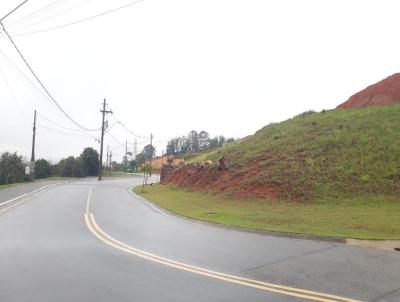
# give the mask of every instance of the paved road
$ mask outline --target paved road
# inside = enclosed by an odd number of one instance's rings
[[[333,243],[275,237],[236,231],[193,222],[166,214],[130,193],[129,188],[141,182],[139,178],[98,181],[90,180],[55,186],[21,201],[14,208],[0,210],[0,301],[175,301],[347,301],[336,297],[321,296],[322,293],[364,301],[400,301],[400,253],[382,251]],[[298,289],[304,289],[312,292],[303,292]]]

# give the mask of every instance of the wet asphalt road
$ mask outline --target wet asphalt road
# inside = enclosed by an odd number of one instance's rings
[[[0,209],[0,301],[190,301],[308,301],[301,298],[236,284],[171,267],[123,252],[96,238],[87,227],[84,217],[89,189],[93,187],[90,208],[99,226],[112,237],[132,247],[173,260],[215,271],[291,287],[300,288],[365,301],[391,302],[400,301],[400,253],[374,250],[334,243],[276,237],[231,230],[194,222],[169,215],[130,193],[130,188],[141,183],[140,178],[106,180],[100,183],[92,179],[55,186],[44,192],[37,193],[10,209]],[[0,202],[11,196],[10,189],[0,190]]]

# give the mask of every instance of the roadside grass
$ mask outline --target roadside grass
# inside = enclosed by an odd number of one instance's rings
[[[267,186],[277,188],[280,200],[300,200],[311,201],[321,199],[346,199],[358,196],[363,198],[372,195],[400,196],[400,104],[359,109],[334,110],[317,113],[313,112],[306,112],[283,122],[266,126],[247,140],[191,158],[190,162],[212,160],[223,154],[229,161],[232,174],[246,176],[242,185],[249,188]]]
[[[228,151],[239,143],[240,142],[232,142],[224,144],[224,146],[220,147],[200,153],[194,156],[186,156],[184,160],[188,163],[203,162],[208,160],[215,161],[226,152],[230,152]]]
[[[37,179],[34,181],[35,183],[42,182],[50,181],[61,180],[66,180],[73,179],[72,177],[68,177],[54,176],[55,177],[50,177],[41,179]],[[0,190],[13,187],[18,185],[25,184],[25,182],[18,182],[20,183],[16,183],[0,185]]]
[[[400,239],[400,200],[391,197],[371,195],[365,198],[348,199],[340,201],[327,199],[310,203],[275,201],[263,199],[237,199],[229,198],[225,195],[209,193],[202,191],[191,191],[179,188],[173,185],[155,185],[146,187],[145,193],[141,193],[141,187],[134,188],[134,192],[154,202],[164,208],[176,214],[200,220],[231,226],[271,231],[312,235],[360,239]]]
[[[3,185],[0,185],[0,190],[13,187],[17,185],[18,184],[7,184]]]

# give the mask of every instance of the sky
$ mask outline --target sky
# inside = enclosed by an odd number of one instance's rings
[[[121,161],[127,140],[129,151],[133,152],[133,143],[136,137],[139,152],[149,141],[152,132],[158,155],[164,149],[168,139],[186,134],[191,130],[205,130],[212,136],[222,134],[228,137],[240,138],[252,134],[269,123],[281,121],[308,110],[332,109],[363,88],[399,71],[400,40],[398,36],[400,3],[396,1],[342,0],[332,1],[310,0],[281,0],[277,1],[257,0],[143,0],[123,9],[79,23],[51,30],[46,30],[94,16],[133,2],[128,0],[30,0],[2,22],[20,50],[53,97],[74,120],[90,129],[101,127],[101,105],[104,97],[113,114],[107,116],[110,128],[105,137],[105,149],[108,145],[113,153],[113,159]],[[36,158],[45,158],[55,162],[70,155],[78,156],[87,145],[99,150],[100,131],[83,132],[62,114],[43,92],[4,33],[0,30],[0,152],[12,151],[29,158],[31,149],[33,110],[37,110]],[[5,15],[23,0],[1,0],[0,16]],[[122,122],[129,131],[116,122]]]

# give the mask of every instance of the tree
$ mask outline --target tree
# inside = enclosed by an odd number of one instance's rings
[[[40,159],[35,161],[35,178],[39,179],[44,178],[50,177],[51,175],[51,170],[50,165],[48,161],[44,159]]]
[[[189,147],[189,151],[192,152],[198,152],[199,150],[199,136],[197,132],[198,131],[193,130],[189,132],[188,137],[190,143]]]
[[[72,173],[74,177],[79,177],[77,178],[85,177],[88,175],[87,172],[87,167],[85,161],[80,157],[79,157],[74,160],[73,168],[73,172]]]
[[[138,166],[144,164],[146,159],[145,156],[144,152],[143,151],[139,153],[138,153],[135,158],[135,160]]]
[[[199,146],[199,150],[201,151],[205,151],[205,150],[209,149],[210,142],[210,138],[208,133],[205,131],[201,131],[198,135]]]
[[[73,156],[69,156],[69,157],[65,159],[60,162],[62,168],[61,175],[61,176],[66,177],[72,177],[74,176],[75,164],[75,159]]]
[[[15,151],[15,153],[6,152],[1,154],[0,159],[0,184],[8,184],[12,183],[21,182],[24,180],[25,172],[25,166],[23,157],[18,155]]]
[[[95,176],[98,174],[99,162],[99,155],[97,151],[90,147],[86,147],[82,153],[79,158],[82,162],[78,164],[81,165],[82,171],[78,174],[83,174],[83,176],[91,176]],[[82,177],[82,176],[78,176],[78,177]]]
[[[145,160],[149,160],[149,159],[154,157],[156,151],[154,146],[149,144],[145,146],[142,152],[143,152],[145,156]]]

